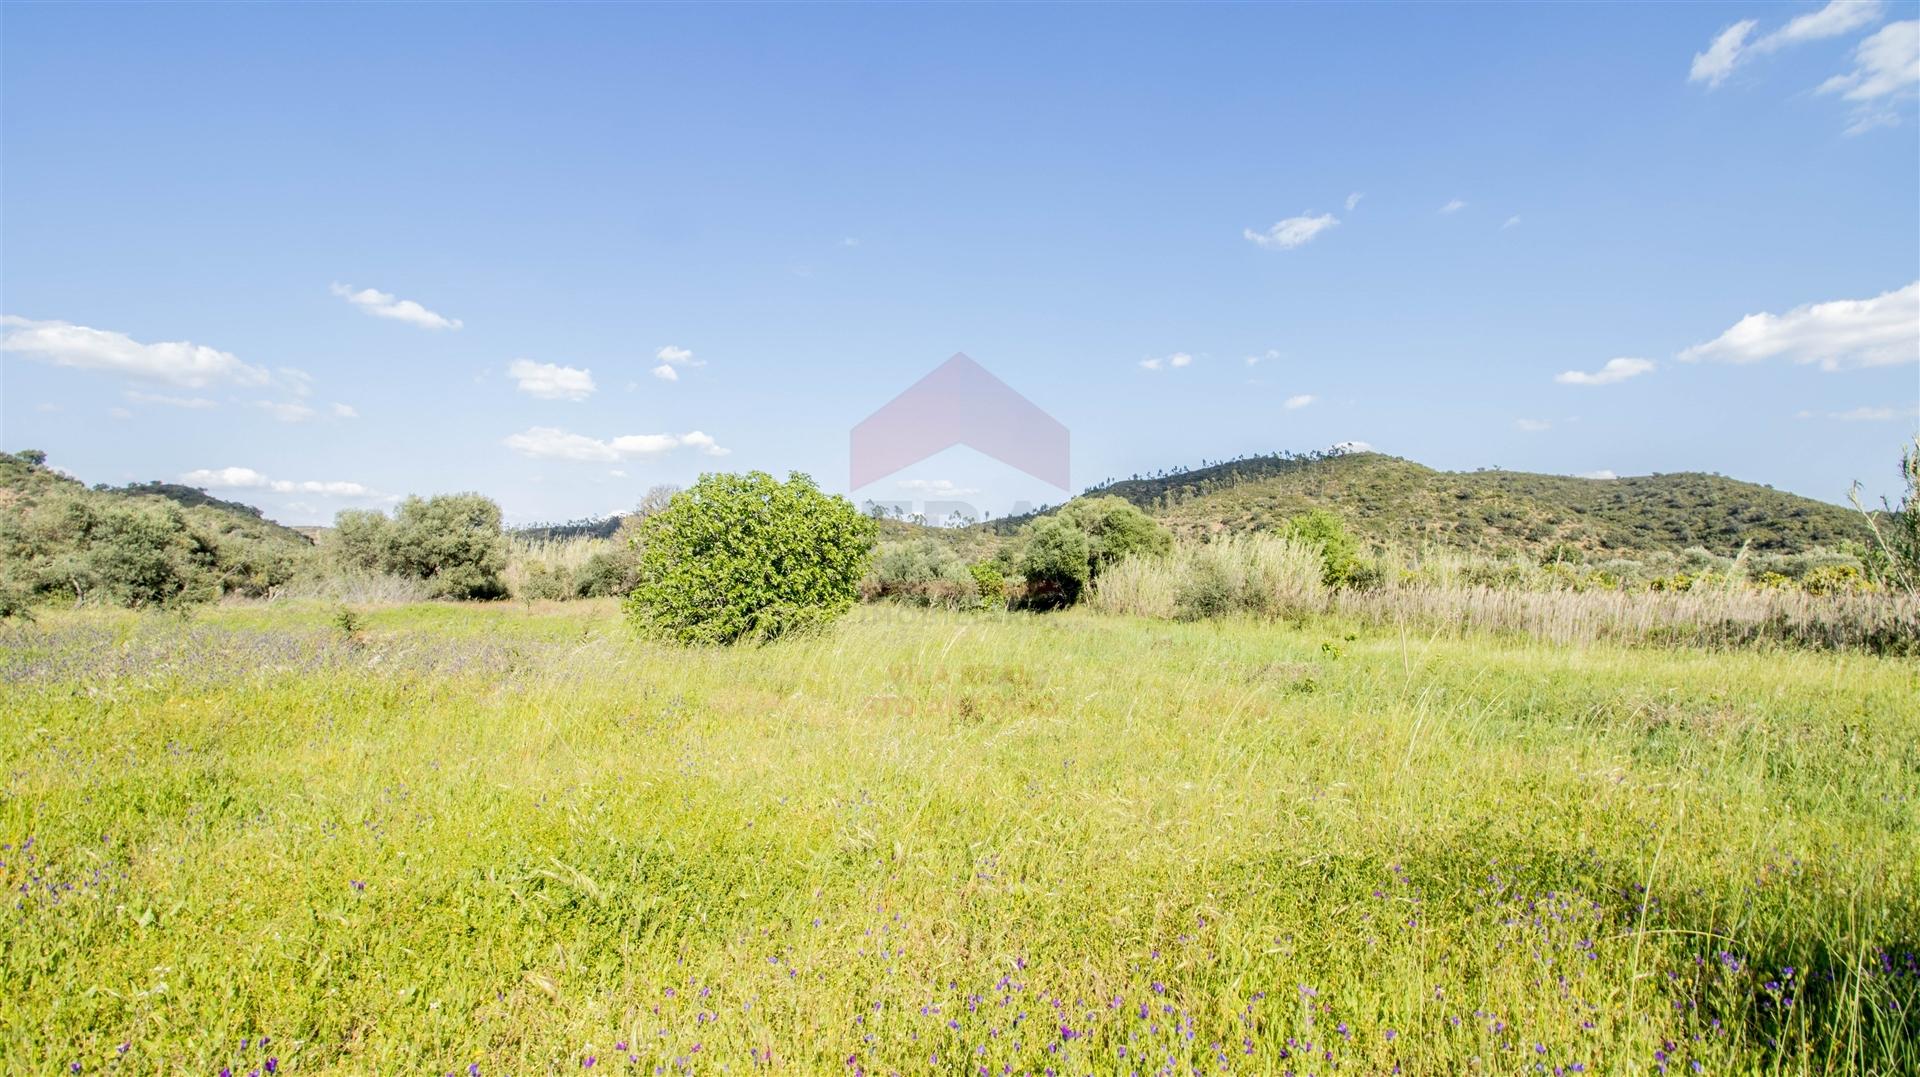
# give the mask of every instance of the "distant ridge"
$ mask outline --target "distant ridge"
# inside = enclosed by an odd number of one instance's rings
[[[1699,546],[1725,556],[1747,547],[1757,552],[1789,552],[1871,539],[1862,517],[1848,508],[1716,475],[1683,473],[1600,479],[1497,470],[1449,473],[1374,451],[1252,457],[1175,473],[1113,481],[1087,493],[1124,497],[1183,534],[1269,529],[1306,510],[1326,509],[1342,517],[1355,532],[1377,542],[1417,546],[1430,543],[1479,552],[1544,552],[1560,545],[1592,554],[1682,550]]]

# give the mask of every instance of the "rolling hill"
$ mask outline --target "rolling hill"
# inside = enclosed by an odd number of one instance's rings
[[[1588,554],[1675,551],[1697,546],[1728,556],[1745,546],[1757,552],[1787,552],[1870,540],[1864,520],[1851,509],[1712,474],[1680,473],[1601,479],[1496,470],[1445,472],[1385,454],[1367,452],[1250,458],[1162,476],[1121,480],[1087,492],[1125,497],[1182,534],[1265,529],[1313,508],[1332,511],[1370,541],[1415,546],[1432,543],[1478,552],[1543,552],[1561,544]]]

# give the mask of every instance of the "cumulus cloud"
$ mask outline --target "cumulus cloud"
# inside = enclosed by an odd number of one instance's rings
[[[1518,430],[1525,432],[1542,432],[1550,429],[1551,425],[1550,421],[1528,418],[1515,419],[1515,425]]]
[[[55,365],[103,371],[195,389],[221,382],[252,386],[267,384],[271,377],[266,370],[245,363],[230,353],[184,341],[143,344],[119,332],[96,329],[56,320],[39,321],[10,315],[0,316],[0,351]]]
[[[1243,230],[1244,237],[1264,249],[1294,249],[1311,241],[1321,233],[1337,225],[1340,221],[1331,214],[1297,216],[1278,221],[1264,233],[1248,228]]]
[[[1566,371],[1556,376],[1555,381],[1562,384],[1590,386],[1597,386],[1613,384],[1647,373],[1655,369],[1655,365],[1652,361],[1641,358],[1623,358],[1612,358],[1599,370],[1591,373],[1580,371]]]
[[[1247,356],[1244,361],[1246,366],[1253,367],[1263,362],[1276,360],[1282,357],[1278,350],[1270,349],[1263,354]]]
[[[1355,209],[1364,196],[1362,192],[1349,193],[1345,201],[1345,209],[1350,212]]]
[[[635,434],[603,439],[572,433],[560,428],[537,426],[504,439],[503,444],[519,454],[532,458],[596,462],[612,462],[641,457],[656,456],[685,446],[713,456],[725,456],[731,451],[718,445],[712,437],[698,430],[682,434]]]
[[[1151,357],[1140,360],[1138,365],[1144,369],[1155,371],[1171,368],[1181,368],[1191,365],[1194,360],[1193,355],[1183,352],[1178,352],[1162,357]]]
[[[1466,207],[1467,203],[1460,199],[1456,198],[1451,200],[1442,206],[1439,212],[1443,214],[1452,214]]]
[[[370,288],[356,290],[350,286],[336,282],[330,286],[331,292],[373,316],[395,320],[433,330],[457,330],[464,324],[458,319],[446,317],[431,310],[412,300],[402,300],[393,295]]]
[[[337,402],[331,405],[331,413],[335,418],[350,419],[358,418],[359,414],[353,406]]]
[[[278,402],[266,400],[256,400],[253,406],[265,411],[281,422],[300,422],[312,418],[316,413],[314,409],[304,404],[296,402]]]
[[[541,399],[577,401],[585,400],[597,390],[590,370],[549,363],[539,363],[523,358],[510,363],[507,372],[520,392]]]
[[[897,485],[900,489],[933,498],[956,497],[974,495],[981,492],[978,488],[962,487],[947,479],[909,479],[899,481]]]
[[[181,482],[208,490],[235,490],[260,489],[280,493],[304,493],[335,497],[364,497],[372,494],[371,490],[358,482],[309,480],[276,480],[252,468],[232,466],[218,469],[199,469],[182,474]]]
[[[1337,443],[1330,448],[1336,453],[1357,453],[1373,451],[1373,447],[1370,443],[1359,440],[1350,440]]]
[[[1612,470],[1604,469],[1580,473],[1577,477],[1595,480],[1612,480],[1618,477]]]
[[[1685,349],[1678,357],[1683,361],[1709,361],[1742,364],[1782,357],[1799,364],[1817,364],[1824,370],[1890,366],[1920,361],[1920,285],[1920,281],[1869,299],[1812,303],[1778,314],[1764,312],[1748,315],[1713,340]]]
[[[1316,401],[1317,397],[1312,394],[1296,394],[1288,397],[1284,402],[1283,407],[1288,410],[1295,410],[1309,406]]]
[[[679,381],[679,367],[699,367],[705,365],[705,361],[698,359],[690,349],[669,345],[660,348],[654,357],[660,362],[651,371],[656,378],[668,381]]]

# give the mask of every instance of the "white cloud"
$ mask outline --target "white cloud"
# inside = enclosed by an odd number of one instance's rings
[[[331,413],[335,418],[350,419],[358,418],[359,414],[353,406],[343,403],[336,402],[331,407]]]
[[[373,491],[358,482],[310,480],[300,481],[274,479],[252,468],[231,466],[217,469],[199,469],[185,473],[180,478],[183,483],[209,490],[241,490],[252,489],[269,490],[276,493],[296,493],[315,494],[332,497],[372,497]]]
[[[1502,230],[1507,230],[1518,226],[1521,222],[1521,217],[1518,215],[1512,215],[1501,226]]]
[[[1646,373],[1656,369],[1652,361],[1640,358],[1612,358],[1598,371],[1591,373],[1579,371],[1567,371],[1557,375],[1554,380],[1562,384],[1592,386],[1614,384]]]
[[[1920,286],[1920,282],[1864,300],[1841,300],[1803,305],[1778,315],[1763,312],[1746,316],[1714,340],[1685,349],[1678,357],[1683,361],[1712,361],[1742,364],[1783,357],[1800,364],[1816,363],[1824,370],[1898,365],[1920,360]]]
[[[1261,355],[1247,356],[1244,361],[1246,366],[1253,367],[1263,362],[1277,360],[1282,356],[1278,350],[1270,349]]]
[[[1618,477],[1612,470],[1604,469],[1580,473],[1577,477],[1585,479],[1600,480],[1612,480]]]
[[[269,485],[272,490],[281,493],[313,493],[327,496],[348,497],[368,496],[372,491],[357,482],[335,481],[315,481],[311,480],[297,482],[282,480],[274,480]]]
[[[682,435],[668,434],[623,435],[608,439],[599,439],[551,427],[533,427],[524,432],[508,436],[502,443],[521,455],[537,459],[610,462],[657,455],[683,447],[692,448],[712,456],[726,456],[730,450],[720,447],[711,436],[696,430]]]
[[[1337,225],[1339,221],[1331,213],[1315,216],[1303,215],[1285,219],[1275,223],[1265,234],[1251,229],[1243,229],[1244,238],[1265,249],[1293,249],[1308,243],[1325,230]]]
[[[263,474],[250,468],[238,467],[228,467],[217,469],[198,469],[181,475],[181,482],[208,489],[234,489],[264,487],[268,485],[269,479]]]
[[[659,348],[654,357],[661,362],[650,371],[657,378],[670,382],[679,380],[679,367],[699,367],[705,365],[705,361],[696,358],[690,349],[670,345]]]
[[[1373,447],[1370,443],[1359,440],[1350,440],[1337,443],[1331,447],[1332,451],[1339,453],[1350,453],[1369,452],[1373,451]]]
[[[1875,102],[1920,85],[1920,20],[1891,23],[1860,42],[1854,49],[1854,70],[1830,78],[1817,89],[1819,93],[1837,94],[1862,106],[1845,132],[1850,135],[1898,123],[1898,116]],[[1770,54],[1794,45],[1846,35],[1880,21],[1887,7],[1881,0],[1831,0],[1822,9],[1795,17],[1777,30],[1748,42],[1758,22],[1746,19],[1723,30],[1705,51],[1694,56],[1688,81],[1705,83],[1712,90],[1750,57]]]
[[[304,404],[296,402],[277,402],[265,400],[256,400],[254,406],[268,412],[281,422],[300,422],[312,418],[316,413],[314,409]]]
[[[1298,394],[1288,397],[1284,402],[1283,407],[1288,410],[1295,410],[1306,407],[1316,401],[1317,397],[1312,394]]]
[[[1181,368],[1191,365],[1194,360],[1193,355],[1183,352],[1176,352],[1164,357],[1150,357],[1141,360],[1138,365],[1144,369],[1156,371],[1168,368]]]
[[[1854,50],[1854,70],[1830,78],[1817,89],[1822,94],[1835,94],[1863,106],[1845,133],[1855,135],[1877,127],[1898,125],[1899,117],[1885,106],[1885,100],[1900,95],[1910,96],[1920,84],[1920,19],[1889,24],[1859,43]]]
[[[1345,208],[1350,212],[1355,209],[1364,196],[1362,192],[1349,193],[1345,201]]]
[[[1542,432],[1550,429],[1551,423],[1545,420],[1526,418],[1515,419],[1515,425],[1518,430],[1525,432]]]
[[[1439,212],[1443,214],[1452,214],[1464,208],[1468,204],[1464,201],[1455,197],[1440,208]]]
[[[199,410],[210,409],[218,406],[214,400],[198,397],[186,397],[164,394],[156,394],[135,390],[128,390],[122,395],[131,402]]]
[[[1754,50],[1758,52],[1771,52],[1789,45],[1841,36],[1871,24],[1883,16],[1884,4],[1879,0],[1831,0],[1823,9],[1795,17],[1786,26],[1755,43]]]
[[[1755,20],[1743,20],[1728,27],[1717,35],[1706,51],[1694,55],[1688,81],[1706,83],[1710,89],[1718,87],[1728,76],[1739,61],[1748,37],[1758,24]]]
[[[597,390],[590,370],[549,363],[538,363],[522,358],[510,363],[506,373],[516,381],[518,391],[539,399],[581,401],[586,399]]]
[[[908,479],[897,482],[898,487],[903,490],[920,494],[927,497],[955,497],[975,495],[981,492],[978,488],[962,487],[947,479]]]
[[[110,417],[119,420],[126,420],[132,418],[133,414],[131,411],[125,408],[116,406],[109,409],[108,413]]]
[[[374,316],[401,321],[424,328],[436,330],[458,330],[463,324],[460,320],[446,317],[428,309],[413,300],[399,300],[394,295],[371,288],[356,290],[350,286],[335,282],[330,289],[333,293]]]
[[[105,371],[197,389],[220,381],[252,386],[266,384],[270,377],[264,369],[246,364],[230,353],[184,341],[142,344],[121,333],[90,328],[61,321],[37,321],[11,315],[0,316],[0,351],[61,366]]]

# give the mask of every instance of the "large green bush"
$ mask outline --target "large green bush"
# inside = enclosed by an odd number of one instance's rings
[[[498,504],[475,492],[424,497],[407,497],[391,518],[375,511],[347,510],[338,514],[329,544],[331,555],[344,567],[368,569],[425,582],[432,596],[461,599],[503,598],[507,591],[501,576],[508,560]]]
[[[1157,556],[1166,555],[1172,548],[1172,534],[1133,504],[1117,496],[1078,498],[1062,507],[1056,515],[1085,533],[1089,541],[1089,576],[1097,577],[1101,569],[1130,555]]]
[[[889,599],[910,604],[954,608],[970,607],[978,604],[979,592],[974,576],[966,562],[948,546],[930,537],[917,540],[885,544],[880,547],[868,576],[861,583],[862,596],[869,599]]]
[[[1172,547],[1172,534],[1136,507],[1118,496],[1080,498],[1028,526],[1015,567],[1026,580],[1020,603],[1032,609],[1055,609],[1075,604],[1088,584],[1097,578],[1103,569],[1128,557],[1163,557]]]
[[[784,484],[764,472],[708,474],[644,523],[638,583],[626,601],[629,620],[644,634],[687,644],[721,644],[750,639],[764,641],[822,626],[851,608],[870,559],[878,526],[843,498],[822,493],[808,476],[793,472]]]
[[[1364,581],[1365,567],[1359,557],[1359,545],[1340,518],[1325,510],[1316,509],[1289,519],[1283,533],[1287,538],[1314,546],[1320,551],[1323,567],[1323,582],[1330,587],[1351,586]]]
[[[1016,567],[1024,580],[1021,604],[1034,609],[1056,609],[1074,605],[1091,579],[1091,544],[1086,533],[1059,516],[1047,516],[1035,522],[1027,533]]]

